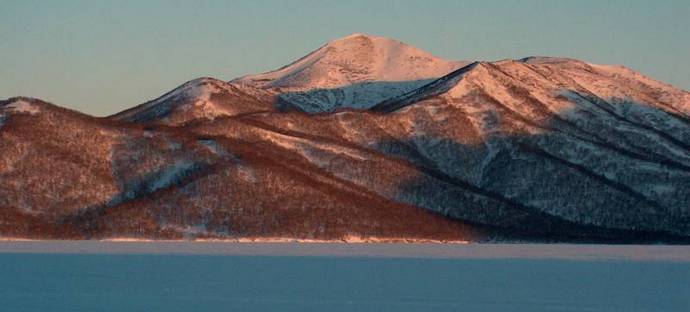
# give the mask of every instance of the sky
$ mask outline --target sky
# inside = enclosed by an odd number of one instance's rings
[[[536,55],[571,57],[594,63],[625,65],[644,74],[690,91],[690,0],[643,1],[633,0],[609,1],[532,1],[464,1],[454,0],[404,1],[349,0],[345,1],[275,1],[263,0],[241,1],[173,1],[123,0],[119,1],[25,0],[0,0],[0,99],[21,95],[34,97],[97,116],[105,116],[155,98],[189,80],[206,76],[227,80],[247,74],[268,71],[285,65],[332,40],[357,32],[397,39],[447,59],[487,61]]]

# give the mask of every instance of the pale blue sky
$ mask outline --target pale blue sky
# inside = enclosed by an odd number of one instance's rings
[[[357,31],[402,40],[444,58],[468,60],[493,60],[538,55],[572,57],[596,63],[623,64],[652,77],[685,89],[690,90],[690,0],[642,1],[627,0],[615,1],[370,1],[136,1],[0,0],[0,98],[23,95],[41,98],[60,105],[97,115],[107,115],[156,97],[190,79],[206,76],[227,80],[244,74],[267,71],[286,64],[331,40]]]

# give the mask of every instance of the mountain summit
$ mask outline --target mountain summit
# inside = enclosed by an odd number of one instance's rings
[[[275,96],[272,92],[244,85],[228,83],[214,78],[204,77],[189,81],[158,98],[116,114],[109,118],[120,121],[140,122],[159,124],[178,125],[200,119],[212,119],[220,117],[272,110]]]
[[[383,100],[410,91],[447,74],[467,64],[468,62],[444,60],[414,47],[393,39],[362,34],[354,34],[332,41],[302,58],[280,69],[267,73],[245,76],[232,81],[236,83],[246,84],[262,88],[281,88],[283,104],[310,113],[327,112],[342,108],[366,109]]]

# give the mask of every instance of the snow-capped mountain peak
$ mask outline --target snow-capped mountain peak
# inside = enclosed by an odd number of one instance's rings
[[[451,61],[436,57],[429,53],[399,41],[383,37],[356,33],[330,42],[291,64],[277,70],[261,74],[245,76],[232,81],[262,88],[280,88],[282,104],[311,113],[331,111],[341,108],[366,109],[386,99],[403,94],[443,76],[469,63],[461,61]]]
[[[403,81],[434,78],[442,76],[457,68],[466,62],[449,61],[434,56],[427,52],[393,39],[357,33],[330,42],[302,58],[280,69],[262,74],[245,76],[234,81],[266,87],[275,87],[301,89],[326,88],[340,87],[363,81]]]
[[[17,98],[12,98],[0,104],[0,109],[2,114],[7,113],[21,113],[33,115],[38,113],[41,111],[40,107],[36,104],[34,99],[21,97],[15,97]]]

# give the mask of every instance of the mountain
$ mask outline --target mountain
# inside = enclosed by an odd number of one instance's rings
[[[274,71],[261,74],[245,76],[232,81],[265,89],[280,89],[281,106],[285,109],[291,108],[310,113],[329,112],[344,108],[366,109],[385,99],[408,92],[467,64],[468,62],[444,60],[402,42],[386,38],[361,34],[355,34],[332,41],[291,64]]]
[[[527,60],[472,64],[410,93],[383,102],[371,108],[374,112],[345,112],[323,116],[313,122],[290,120],[292,133],[318,133],[323,141],[348,141],[352,145],[375,150],[391,158],[403,159],[421,171],[419,178],[399,184],[392,198],[472,222],[513,227],[525,231],[532,230],[550,218],[598,228],[686,235],[690,232],[690,126],[688,93],[648,79],[621,67],[594,65],[572,60],[537,62]],[[344,177],[350,172],[325,161],[330,156],[320,156],[315,162]],[[536,214],[536,224],[523,224],[513,213]],[[374,190],[379,187],[377,179],[363,180],[358,177],[352,181]],[[580,236],[580,229],[570,232],[564,227],[557,230]],[[450,197],[471,193],[472,199]],[[275,121],[277,127],[284,127],[287,122]],[[330,157],[344,157],[342,153],[331,153]],[[308,149],[304,157],[314,157]],[[274,115],[275,120],[289,117]],[[316,121],[320,129],[313,131]],[[372,176],[386,176],[378,172]]]
[[[107,118],[94,118],[31,98],[13,98],[0,103],[0,233],[6,236],[71,238],[141,237],[146,238],[258,238],[275,237],[309,239],[507,240],[615,242],[690,242],[690,93],[616,65],[599,65],[566,58],[538,57],[492,62],[447,62],[393,40],[356,34],[330,43],[290,65],[270,73],[238,78],[229,83],[209,78],[195,79],[154,100]],[[414,87],[375,89],[362,86],[385,85],[390,82],[415,82]],[[356,97],[335,97],[357,89]],[[427,56],[422,62],[412,56]]]
[[[88,238],[131,237],[164,239],[250,237],[284,237],[322,239],[339,239],[375,237],[411,239],[464,240],[486,237],[482,230],[413,206],[391,202],[373,193],[333,178],[291,153],[280,153],[272,146],[228,138],[204,136],[182,128],[143,123],[138,124],[91,117],[32,98],[12,98],[0,103],[0,232],[4,236],[38,238],[81,239]]]
[[[114,120],[132,122],[143,122],[172,125],[178,125],[202,119],[212,119],[223,116],[229,116],[273,110],[273,104],[276,95],[271,92],[249,86],[229,83],[211,78],[205,77],[190,81],[156,99],[116,114],[110,117]]]

